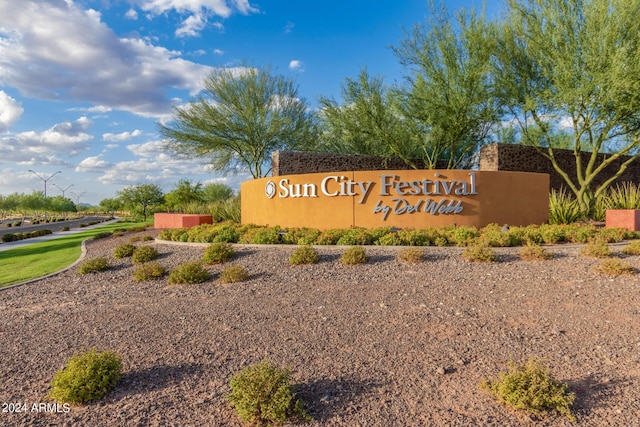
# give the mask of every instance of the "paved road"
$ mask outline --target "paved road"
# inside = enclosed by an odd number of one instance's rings
[[[72,234],[78,233],[88,229],[94,228],[119,221],[119,218],[86,227],[78,228],[80,224],[87,223],[104,219],[106,217],[85,217],[81,219],[69,221],[16,227],[17,228],[0,229],[0,236],[7,233],[11,233],[31,231],[42,229],[48,229],[53,231],[53,234],[17,241],[11,242],[0,243],[0,251],[4,251],[10,249],[44,241],[50,240]],[[60,231],[64,226],[70,227],[70,231]]]

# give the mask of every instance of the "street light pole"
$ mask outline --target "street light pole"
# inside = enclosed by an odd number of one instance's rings
[[[76,197],[76,206],[80,205],[79,204],[79,200],[81,195],[85,194],[87,192],[81,192],[79,195],[72,192],[69,194],[71,194]]]
[[[27,170],[40,178],[44,183],[44,195],[45,199],[47,196],[47,180],[48,182],[51,178],[60,173],[62,173],[62,171],[58,171],[53,174],[47,178],[46,179],[41,176],[33,170]]]
[[[69,188],[73,186],[73,184],[71,184],[65,188],[63,190],[61,187],[54,183],[51,184],[53,185],[62,191],[62,196],[64,199],[65,195],[65,191],[69,189]]]

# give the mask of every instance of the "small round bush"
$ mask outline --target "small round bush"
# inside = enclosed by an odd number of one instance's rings
[[[301,402],[297,399],[290,383],[291,371],[273,365],[267,359],[260,363],[246,367],[231,377],[230,382],[231,391],[229,398],[232,406],[238,414],[242,421],[252,424],[265,425],[263,424],[276,425],[282,424],[290,418],[301,418],[309,422],[310,416],[303,410]]]
[[[244,281],[248,279],[249,275],[247,271],[243,266],[239,265],[232,265],[225,268],[222,272],[220,276],[220,281],[223,283],[235,283]]]
[[[366,253],[364,248],[360,246],[356,246],[347,249],[344,251],[340,259],[344,265],[353,265],[366,263],[367,261]]]
[[[640,241],[633,241],[626,246],[622,249],[622,253],[626,255],[640,255]]]
[[[51,385],[50,397],[58,402],[79,403],[85,403],[103,398],[109,391],[113,389],[120,378],[122,365],[120,357],[113,352],[107,351],[100,353],[93,349],[86,352],[74,355],[67,363],[65,367],[54,375]]]
[[[635,273],[635,269],[628,264],[622,262],[618,259],[602,259],[598,267],[596,267],[596,271],[603,274],[616,277],[620,275],[630,275]]]
[[[132,256],[133,261],[135,264],[139,264],[151,261],[159,257],[159,253],[154,247],[148,246],[142,246],[136,248],[133,253]]]
[[[400,261],[411,264],[416,264],[421,262],[424,258],[424,250],[420,248],[416,247],[408,247],[410,248],[405,248],[399,251],[397,257]]]
[[[105,232],[100,232],[96,234],[93,236],[93,240],[97,240],[107,238],[112,236],[112,232],[108,231],[103,231]]]
[[[164,275],[166,271],[165,267],[160,264],[156,262],[152,261],[141,265],[134,270],[133,275],[134,280],[139,282],[141,281],[152,280],[160,278]]]
[[[527,244],[522,247],[519,254],[520,258],[526,261],[548,260],[553,259],[553,254],[547,251],[539,245],[528,241]]]
[[[170,283],[175,284],[195,284],[205,282],[211,278],[211,274],[205,269],[203,267],[201,262],[196,261],[182,264],[170,273],[169,278]]]
[[[576,421],[570,408],[575,399],[575,395],[567,392],[568,384],[556,381],[538,358],[531,358],[526,362],[520,365],[510,365],[508,372],[500,374],[498,379],[492,380],[486,380],[480,385],[502,403],[517,409],[526,410],[537,415],[545,411],[555,411],[566,416],[571,420]]]
[[[136,246],[132,244],[128,243],[124,243],[117,246],[114,250],[113,254],[116,259],[126,258],[127,257],[131,257],[133,254],[136,248]]]
[[[78,274],[83,274],[94,273],[108,270],[111,267],[107,259],[103,257],[99,257],[97,258],[89,259],[82,263],[78,269]]]
[[[291,255],[288,262],[292,265],[311,264],[315,264],[319,262],[320,256],[317,250],[311,246],[306,245],[297,247]]]
[[[219,242],[209,245],[205,250],[202,259],[205,264],[216,264],[223,263],[231,259],[235,256],[235,252],[230,244],[223,242]]]
[[[68,231],[71,229],[67,226],[63,226],[65,227],[62,227],[61,231]]]
[[[583,247],[580,253],[584,256],[599,258],[604,258],[611,257],[612,253],[610,249],[606,240],[600,239],[592,239]]]
[[[463,252],[463,257],[466,261],[481,262],[496,262],[497,260],[494,249],[486,245],[480,244],[473,244],[465,248]]]

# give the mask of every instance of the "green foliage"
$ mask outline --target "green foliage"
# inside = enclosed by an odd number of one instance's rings
[[[552,188],[549,198],[549,224],[567,224],[576,222],[586,216],[579,202],[562,188],[559,192]]]
[[[236,195],[224,200],[216,200],[208,205],[208,210],[211,214],[214,221],[218,222],[223,221],[228,221],[238,223],[241,221],[241,202],[240,195]]]
[[[289,262],[291,265],[314,264],[318,263],[320,259],[320,256],[317,250],[311,246],[305,245],[296,248],[289,258]]]
[[[537,358],[530,358],[526,363],[517,366],[511,363],[508,372],[500,373],[498,379],[486,380],[481,384],[481,388],[487,390],[500,402],[516,409],[521,409],[539,415],[545,411],[555,411],[568,417],[571,421],[575,421],[575,417],[571,412],[570,406],[574,403],[575,397],[574,393],[567,393],[568,385],[557,381],[549,372],[547,367]]]
[[[106,258],[102,257],[97,258],[89,259],[85,261],[79,266],[78,271],[79,274],[84,274],[100,272],[108,270],[111,266]]]
[[[106,232],[100,232],[96,234],[92,237],[93,240],[97,240],[107,238],[112,236],[112,232],[108,231],[104,231]]]
[[[216,264],[223,263],[235,257],[235,252],[232,247],[229,243],[220,242],[218,243],[214,243],[207,247],[204,252],[202,259],[205,264]]]
[[[640,185],[636,185],[630,182],[625,182],[615,186],[615,187],[609,189],[605,197],[603,197],[606,209],[640,209]]]
[[[241,243],[264,244],[276,244],[280,242],[280,227],[274,227],[272,228],[254,228],[249,230],[241,236],[240,241]]]
[[[622,249],[622,253],[626,255],[640,255],[640,241],[633,241],[626,246]]]
[[[292,80],[280,75],[272,75],[271,70],[247,67],[241,72],[232,69],[216,68],[203,82],[204,89],[199,96],[184,107],[175,107],[173,120],[159,129],[167,144],[167,148],[179,155],[195,158],[209,158],[215,171],[227,171],[241,169],[248,170],[254,179],[268,175],[270,170],[265,168],[273,151],[287,149],[303,149],[315,145],[317,136],[314,116],[307,104],[298,95],[296,86]]]
[[[607,258],[613,255],[608,245],[606,240],[600,239],[591,239],[581,250],[581,255],[598,258]]]
[[[302,407],[302,403],[297,399],[290,382],[291,370],[280,368],[272,364],[267,359],[260,363],[246,367],[231,377],[229,385],[231,389],[229,397],[232,406],[243,422],[261,425],[267,424],[272,425],[279,425],[291,418],[300,418],[307,421],[311,420]]]
[[[237,265],[231,265],[227,267],[221,272],[220,277],[220,281],[223,283],[234,283],[241,282],[247,280],[249,276],[248,272],[245,267],[235,264]]]
[[[113,254],[116,259],[119,259],[132,256],[136,248],[136,246],[132,244],[128,243],[122,243],[124,244],[119,244],[114,250]]]
[[[411,247],[409,248],[404,248],[398,252],[397,257],[400,261],[411,264],[416,264],[421,262],[424,258],[424,250],[417,247]]]
[[[445,235],[446,234],[447,241],[458,246],[467,246],[472,243],[476,241],[479,237],[481,233],[476,227],[470,226],[450,226],[452,227],[446,227]]]
[[[484,245],[492,247],[508,247],[513,246],[517,243],[519,244],[520,242],[514,242],[513,239],[514,235],[510,234],[508,230],[503,227],[496,224],[489,224],[481,230],[480,235],[478,242]]]
[[[105,351],[100,353],[93,349],[86,352],[75,354],[67,363],[64,368],[56,373],[51,383],[52,388],[49,395],[53,399],[62,403],[85,403],[101,399],[114,388],[120,378],[122,366],[121,358],[113,352]]]
[[[547,260],[553,259],[553,254],[547,251],[542,247],[536,243],[528,242],[522,248],[519,254],[520,258],[526,261]]]
[[[320,231],[316,229],[308,228],[289,228],[286,233],[282,235],[282,242],[286,244],[303,245],[309,245],[314,244],[320,235]]]
[[[352,265],[363,264],[367,262],[367,258],[365,249],[360,246],[355,246],[345,250],[341,256],[340,261],[345,265]]]
[[[143,221],[146,221],[148,215],[153,208],[160,206],[164,201],[162,189],[158,185],[152,184],[140,184],[138,185],[124,188],[118,192],[118,197],[124,206],[143,216]]]
[[[140,264],[154,260],[159,257],[159,253],[154,247],[150,246],[139,246],[141,247],[136,247],[132,255],[132,259],[135,264]]]
[[[465,248],[462,255],[466,261],[481,262],[495,262],[498,260],[493,249],[487,245],[481,243],[477,243],[466,247]]]
[[[349,230],[344,234],[340,238],[336,243],[338,245],[350,246],[351,245],[369,245],[373,243],[373,238],[367,229],[361,228],[354,228]]]
[[[319,245],[335,245],[343,235],[347,233],[348,230],[342,229],[329,229],[321,232],[318,238],[316,243]]]
[[[620,259],[602,259],[598,267],[596,267],[596,271],[607,275],[616,277],[620,275],[629,275],[635,273],[635,269],[627,263],[623,263]]]
[[[166,268],[157,262],[153,261],[139,265],[134,271],[133,276],[134,280],[139,281],[137,282],[158,279],[164,276],[166,272]]]
[[[173,284],[195,284],[207,281],[211,278],[211,274],[205,269],[203,267],[201,262],[196,261],[194,262],[188,262],[179,266],[169,274],[169,282]]]
[[[181,179],[174,185],[174,189],[164,196],[165,202],[169,209],[176,211],[183,212],[183,208],[190,203],[195,202],[201,202],[203,199],[203,189],[201,183],[193,183],[189,180],[185,179]]]

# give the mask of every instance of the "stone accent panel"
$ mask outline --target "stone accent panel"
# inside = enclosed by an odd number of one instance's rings
[[[329,153],[290,151],[277,151],[272,154],[272,175],[275,176],[344,171],[400,170],[409,170],[414,169],[399,158],[392,158],[388,159],[378,156],[348,155]],[[424,169],[424,163],[420,160],[416,160],[415,162],[419,169]],[[438,168],[442,169],[446,168],[446,163]]]
[[[545,173],[550,174],[550,188],[558,190],[562,187],[568,187],[563,177],[555,171],[550,161],[539,153],[534,147],[508,144],[490,144],[482,147],[480,153],[480,170],[487,171],[515,171]],[[568,172],[570,176],[575,177],[577,173],[574,153],[572,150],[556,149],[554,153],[562,170]],[[592,188],[595,189],[619,170],[621,164],[630,158],[627,156],[621,156],[600,173],[593,181]],[[631,182],[635,184],[640,184],[640,161],[633,161],[615,182]],[[591,152],[582,152],[582,164],[587,165]],[[598,154],[598,162],[602,161],[609,155],[605,154]]]

